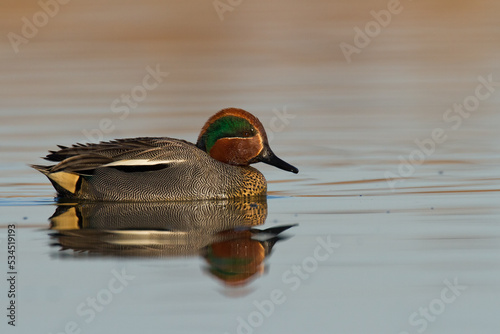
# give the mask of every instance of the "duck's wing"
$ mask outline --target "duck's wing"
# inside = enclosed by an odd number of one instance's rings
[[[68,147],[58,145],[60,150],[50,152],[44,159],[58,163],[52,166],[32,166],[36,169],[53,173],[61,171],[83,174],[92,174],[95,169],[99,167],[111,167],[128,169],[135,168],[148,168],[153,169],[185,161],[189,156],[189,152],[200,150],[195,145],[185,141],[171,138],[161,138],[143,137],[137,138],[120,139],[107,142],[101,142],[97,144],[78,144]]]

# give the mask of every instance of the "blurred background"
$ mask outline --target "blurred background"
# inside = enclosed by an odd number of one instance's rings
[[[0,217],[2,226],[12,223],[24,228],[24,307],[23,324],[33,330],[27,319],[46,324],[43,330],[59,332],[69,320],[78,318],[72,309],[89,295],[106,284],[111,266],[126,264],[139,283],[106,309],[106,316],[84,328],[96,333],[107,328],[120,331],[167,328],[189,332],[238,332],[238,315],[245,319],[255,309],[253,301],[265,299],[276,286],[286,291],[287,301],[260,325],[250,328],[260,333],[309,331],[328,333],[414,333],[423,328],[409,323],[408,316],[440,295],[444,280],[457,278],[470,288],[425,329],[426,333],[497,333],[500,324],[497,320],[500,230],[498,226],[500,87],[500,2],[490,0],[470,1],[427,0],[279,1],[194,0],[190,1],[126,0],[2,0],[0,7]],[[165,269],[154,261],[78,263],[58,262],[47,248],[47,218],[54,212],[53,189],[44,177],[27,166],[58,145],[141,136],[166,136],[195,141],[202,124],[215,112],[226,107],[241,107],[260,117],[277,155],[301,169],[298,176],[258,164],[269,181],[269,210],[267,224],[300,223],[290,231],[294,237],[276,247],[266,276],[243,293],[228,292],[200,273],[200,259],[172,260]],[[341,245],[338,255],[325,260],[295,294],[282,281],[282,273],[312,254],[318,238],[330,235]],[[433,130],[442,129],[446,138],[415,164],[420,141],[433,138]],[[477,101],[460,115],[454,106]],[[48,304],[55,313],[37,313]],[[87,282],[89,273],[98,278],[94,283]],[[29,275],[37,275],[37,281],[28,280]]]
[[[3,162],[14,163],[14,175],[26,174],[25,162],[31,162],[32,152],[38,157],[54,145],[136,136],[171,136],[194,140],[206,119],[220,109],[231,106],[243,108],[260,117],[268,131],[280,133],[274,144],[282,154],[299,153],[295,160],[309,164],[320,157],[321,165],[343,165],[353,158],[355,163],[398,163],[399,145],[405,154],[413,149],[415,137],[429,136],[432,128],[443,126],[443,115],[448,108],[473,93],[480,75],[497,77],[500,34],[496,1],[463,2],[449,1],[255,1],[141,1],[2,1],[0,15],[1,42],[0,84],[1,146]],[[440,151],[446,155],[449,149],[478,148],[479,144],[495,148],[486,137],[476,138],[496,123],[499,94],[492,94],[459,129],[448,135],[466,140],[449,140]],[[150,67],[163,73],[154,89],[145,90],[141,87]],[[20,154],[29,150],[29,160],[19,161]],[[374,155],[374,146],[383,149]]]

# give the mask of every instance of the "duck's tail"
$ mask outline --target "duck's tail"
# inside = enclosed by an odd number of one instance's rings
[[[81,185],[82,180],[82,176],[75,173],[62,171],[52,172],[53,166],[35,165],[29,165],[33,168],[37,170],[46,176],[50,181],[56,190],[60,197],[74,197],[79,189]]]
[[[42,173],[43,174],[47,176],[50,172],[52,166],[36,165],[30,165],[30,167],[35,169]]]

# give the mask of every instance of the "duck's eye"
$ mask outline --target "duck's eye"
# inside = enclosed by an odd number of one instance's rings
[[[248,128],[246,129],[242,129],[240,133],[240,136],[246,138],[251,137],[255,135],[255,130],[252,128]]]

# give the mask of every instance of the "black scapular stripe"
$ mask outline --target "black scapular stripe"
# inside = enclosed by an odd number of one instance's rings
[[[159,163],[161,164],[149,165],[123,165],[111,166],[107,166],[107,168],[113,168],[120,171],[128,173],[141,172],[148,172],[160,170],[168,167],[172,164]]]

